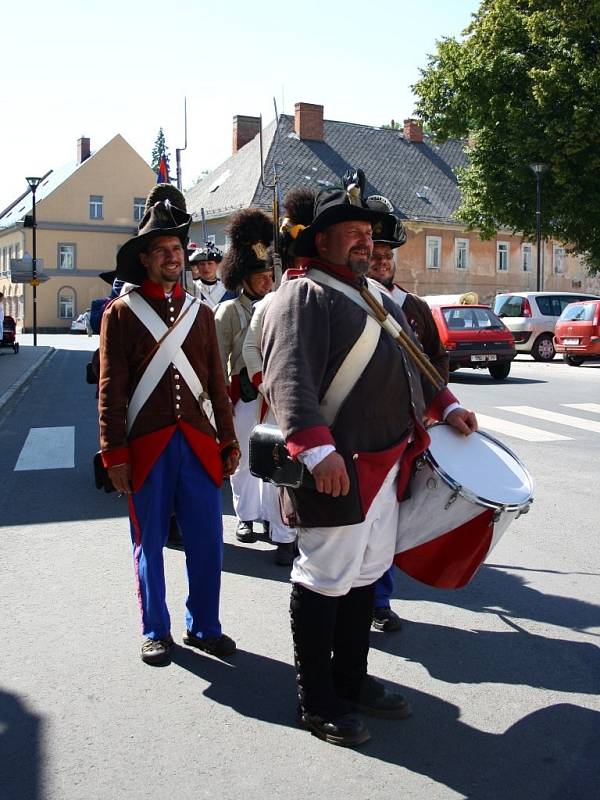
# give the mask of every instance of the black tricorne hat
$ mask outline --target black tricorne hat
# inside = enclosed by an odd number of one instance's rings
[[[372,236],[374,244],[381,243],[387,244],[393,249],[401,246],[405,244],[407,239],[406,231],[402,222],[395,214],[389,213],[384,216],[382,220],[378,221],[373,224],[373,232]]]
[[[118,251],[116,269],[117,277],[127,282],[139,285],[146,279],[147,274],[139,259],[139,255],[153,239],[159,236],[178,236],[185,250],[187,242],[191,216],[171,204],[168,200],[157,202],[146,212],[139,225],[137,235],[126,242]]]
[[[226,288],[234,292],[241,286],[244,279],[254,273],[271,271],[272,267],[268,259],[268,248],[273,240],[273,223],[271,219],[261,208],[248,208],[239,211],[232,216],[228,229],[231,245],[225,256],[221,265],[221,279]]]
[[[207,242],[204,247],[198,247],[189,254],[189,263],[195,263],[213,261],[219,263],[223,260],[223,252],[215,246],[212,242]]]
[[[105,282],[112,286],[113,282],[117,278],[117,274],[116,270],[112,270],[100,273],[98,277],[99,277]]]
[[[308,257],[317,255],[315,241],[316,234],[335,224],[348,221],[366,221],[374,224],[382,218],[383,214],[379,211],[373,210],[364,204],[361,197],[353,194],[351,190],[342,188],[322,190],[315,199],[314,216],[312,223],[299,233],[293,245],[293,254],[297,256]]]

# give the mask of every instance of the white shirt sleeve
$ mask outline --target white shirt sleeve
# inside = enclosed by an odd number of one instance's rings
[[[309,448],[298,455],[298,460],[312,473],[315,467],[331,453],[335,451],[335,447],[330,444]]]

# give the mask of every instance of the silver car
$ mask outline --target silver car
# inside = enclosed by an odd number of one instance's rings
[[[595,295],[571,292],[515,292],[496,295],[494,306],[494,311],[514,335],[517,353],[531,354],[536,361],[551,361],[556,354],[553,341],[555,324],[566,306],[570,303],[581,300],[599,299]]]

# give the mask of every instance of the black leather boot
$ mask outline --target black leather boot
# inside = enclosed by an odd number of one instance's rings
[[[351,703],[353,709],[371,716],[392,719],[400,719],[410,716],[411,712],[410,706],[400,693],[367,674],[368,655],[374,598],[374,584],[368,586],[355,588],[346,595],[339,598],[334,640],[333,669],[334,686],[339,697]]]
[[[333,645],[338,599],[313,592],[297,584],[293,584],[290,607],[299,704],[299,722],[314,735],[330,743],[345,746],[355,746],[369,740],[369,733],[361,718],[351,713],[351,706],[337,698],[333,682],[331,655]]]

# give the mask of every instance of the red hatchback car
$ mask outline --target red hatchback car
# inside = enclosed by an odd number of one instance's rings
[[[600,359],[600,300],[577,301],[567,305],[556,324],[555,329],[554,343],[556,351],[563,354],[563,358],[570,366],[580,366],[585,360]]]
[[[509,375],[511,364],[516,354],[514,336],[487,305],[431,305],[431,310],[438,329],[441,340],[448,353],[449,359],[449,367],[451,371],[465,367],[478,369],[487,368],[492,378],[496,380],[503,380]]]

